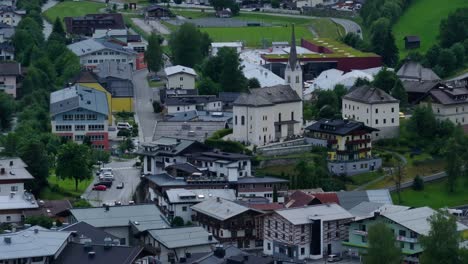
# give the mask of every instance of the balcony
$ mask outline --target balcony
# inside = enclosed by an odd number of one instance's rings
[[[351,231],[353,232],[352,233],[356,235],[365,236],[369,235],[368,234],[368,232],[366,231],[364,231],[356,229]]]
[[[396,236],[396,240],[398,241],[412,243],[418,243],[418,239],[416,238],[411,238],[403,236]]]
[[[346,141],[345,145],[353,145],[366,144],[371,142],[371,139],[369,138],[365,138],[367,139],[350,140]]]
[[[0,90],[8,90],[15,89],[15,86],[13,85],[7,85],[4,84],[0,85]]]

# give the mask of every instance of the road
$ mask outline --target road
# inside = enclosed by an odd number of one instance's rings
[[[132,200],[132,197],[135,190],[140,181],[140,172],[138,168],[133,167],[137,159],[131,159],[133,160],[117,161],[113,161],[110,163],[104,165],[105,167],[109,167],[113,168],[113,172],[115,179],[113,184],[111,188],[105,191],[92,191],[93,184],[98,182],[98,177],[94,175],[95,178],[93,182],[87,189],[82,196],[84,198],[93,206],[101,206],[103,203],[115,201],[119,201],[123,204],[128,204],[128,202]],[[124,182],[124,189],[117,189],[116,187],[119,182]]]
[[[146,77],[148,75],[148,71],[144,69],[135,72],[133,76],[134,90],[135,100],[135,107],[137,119],[139,124],[140,134],[140,142],[148,142],[152,141],[155,126],[158,119],[161,118],[160,115],[153,112],[152,101],[155,100],[159,101],[158,92],[149,87]]]
[[[44,27],[43,29],[43,33],[46,39],[47,38],[48,38],[52,31],[53,26],[47,20],[43,18]],[[42,6],[41,11],[43,12],[49,9],[54,6],[59,2],[55,0],[49,0]]]

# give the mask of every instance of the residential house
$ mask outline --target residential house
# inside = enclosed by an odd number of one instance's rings
[[[9,42],[2,42],[4,43],[0,43],[0,62],[5,61],[10,61],[14,60],[15,56],[14,53],[15,49],[13,45]]]
[[[0,90],[6,93],[6,94],[10,94],[13,98],[16,98],[18,94],[18,88],[20,85],[22,74],[22,68],[20,63],[14,62],[0,62]]]
[[[23,211],[26,210],[38,208],[38,205],[33,195],[25,189],[24,184],[29,181],[34,180],[33,176],[26,169],[27,165],[19,158],[13,157],[0,157],[0,223],[20,223],[24,221],[24,215]],[[2,255],[0,253],[0,260]]]
[[[0,22],[15,27],[18,25],[22,18],[26,13],[26,11],[24,10],[17,10],[16,7],[12,6],[4,6],[0,5]]]
[[[92,69],[96,68],[99,63],[103,63],[105,61],[113,61],[125,64],[129,64],[131,69],[136,69],[136,62],[137,52],[130,49],[104,39],[94,39],[92,38],[73,43],[67,46],[73,53],[79,57],[81,66]]]
[[[0,6],[16,6],[16,0],[0,0]]]
[[[271,264],[275,263],[274,259],[270,257],[266,256],[259,256],[254,253],[249,253],[240,249],[233,245],[229,245],[225,246],[221,245],[217,245],[213,252],[191,254],[191,253],[185,255],[185,260],[176,262],[178,264],[186,263],[187,264],[248,264]]]
[[[48,217],[53,219],[57,222],[66,222],[66,220],[63,216],[67,211],[73,207],[69,200],[64,199],[62,200],[37,200],[39,207],[37,208],[25,210],[24,209],[23,214],[25,218],[37,216],[43,216]]]
[[[102,63],[98,64],[95,70],[99,84],[100,84],[110,93],[112,102],[112,112],[118,112],[123,111],[132,112],[133,108],[134,86],[132,81],[133,77],[133,69],[129,64],[116,62],[117,61],[105,61]]]
[[[214,95],[188,95],[184,96],[179,96],[167,97],[165,101],[165,105],[167,109],[167,114],[172,114],[182,112],[186,112],[194,110],[211,111],[222,111],[222,104],[221,100]]]
[[[222,101],[223,105],[223,109],[226,111],[228,111],[232,112],[233,106],[233,104],[237,99],[240,95],[242,93],[234,92],[221,92],[218,94],[218,98]]]
[[[468,125],[468,88],[464,87],[455,87],[447,85],[443,86],[439,86],[438,89],[434,89],[430,90],[426,96],[422,99],[421,104],[430,106],[433,112],[437,119],[442,120],[449,120],[455,124],[459,124],[463,126]]]
[[[399,133],[399,101],[381,89],[365,85],[353,89],[342,98],[342,113],[343,119],[350,119],[363,122],[367,126],[369,126],[379,130],[372,133],[371,136],[373,140],[398,137]]]
[[[431,90],[447,87],[448,86],[438,81],[423,81],[419,82],[415,81],[411,81],[405,80],[406,81],[402,81],[403,86],[408,96],[408,103],[412,105],[416,105],[420,103],[428,94]]]
[[[159,91],[160,99],[161,104],[165,104],[165,102],[166,98],[176,96],[191,96],[198,95],[198,89],[170,89],[162,87]]]
[[[71,224],[67,225],[59,230],[61,231],[72,232],[71,242],[82,244],[86,244],[90,239],[92,243],[104,245],[110,238],[113,245],[120,245],[120,238],[113,235],[89,224],[85,222],[81,221]]]
[[[136,34],[126,34],[124,35],[114,35],[103,37],[105,38],[109,41],[114,42],[121,45],[131,49],[139,53],[144,53],[147,47],[148,43],[144,41],[140,35]]]
[[[186,155],[189,163],[190,163],[199,168],[204,168],[209,176],[227,177],[228,181],[232,182],[237,181],[242,177],[252,176],[251,169],[251,156],[243,154],[226,152],[215,150],[213,151],[200,152],[194,153],[190,153]]]
[[[175,16],[171,11],[170,9],[163,6],[157,5],[152,5],[147,7],[146,7],[144,11],[145,13],[145,18],[146,20],[151,19],[159,19],[169,17],[173,17]]]
[[[248,59],[243,59],[241,63],[242,72],[247,79],[255,78],[259,81],[260,85],[259,87],[250,87],[252,88],[269,87],[277,85],[281,85],[285,83],[285,80],[268,69],[262,65],[248,61]],[[241,56],[246,58],[249,56]]]
[[[171,89],[195,89],[195,80],[197,75],[194,69],[179,65],[175,65],[177,66],[173,66],[165,68],[164,71],[166,79],[166,88]]]
[[[237,243],[238,248],[253,248],[260,247],[263,241],[255,235],[257,228],[255,218],[263,214],[262,212],[239,204],[231,201],[219,198],[210,199],[192,206],[192,210],[195,214],[194,220],[209,232],[213,234],[216,239],[223,243]]]
[[[141,246],[133,246],[135,247],[127,246],[113,245],[110,241],[106,241],[103,243],[97,243],[93,244],[91,240],[89,244],[81,244],[73,242],[70,243],[65,247],[60,255],[53,263],[62,264],[78,264],[85,263],[106,264],[110,263],[115,264],[132,264],[140,258],[148,255]]]
[[[65,17],[64,20],[65,25],[65,29],[68,34],[72,36],[85,36],[95,38],[100,38],[105,36],[122,35],[126,35],[127,31],[122,14],[118,13],[108,13],[104,14],[88,14],[82,17]]]
[[[243,43],[241,42],[212,42],[211,45],[211,54],[212,56],[216,56],[220,48],[230,48],[234,49],[239,53],[242,51],[243,47]]]
[[[9,42],[11,41],[13,36],[15,32],[15,28],[12,26],[2,22],[0,22],[0,43]]]
[[[218,243],[211,233],[208,232],[200,226],[194,226],[190,227],[186,227],[151,230],[146,231],[142,240],[145,245],[154,247],[159,249],[158,260],[163,264],[167,264],[182,261],[186,258],[187,253],[191,254],[211,252],[213,251],[214,245]]]
[[[297,56],[295,41],[294,26],[292,32],[292,39],[289,59],[285,71],[285,76],[286,84],[254,89],[250,89],[248,93],[242,93],[233,104],[234,119],[233,132],[233,138],[237,141],[260,146],[266,145],[273,142],[281,141],[302,135],[303,110],[302,105],[303,88],[302,79],[302,70],[299,62]]]
[[[381,167],[382,163],[381,159],[372,156],[372,152],[371,133],[379,130],[365,125],[364,123],[351,120],[327,119],[321,119],[306,128],[307,136],[311,138],[312,144],[328,148],[328,170],[332,173],[339,175],[352,175],[364,172],[377,170]]]
[[[175,137],[181,139],[194,140],[202,142],[209,138],[215,133],[220,130],[225,129],[229,127],[228,122],[222,119],[216,121],[214,117],[213,120],[197,120],[179,121],[165,120],[157,122],[154,129],[154,135],[153,139],[157,139],[161,137]],[[177,114],[186,114],[181,112]]]
[[[468,73],[464,73],[447,80],[447,82],[452,83],[458,84],[455,86],[464,86],[468,88]]]
[[[153,204],[141,204],[139,205],[109,206],[102,207],[76,208],[69,210],[69,223],[85,222],[110,234],[120,239],[120,245],[130,245],[135,243],[135,237],[150,229],[159,229],[171,227],[170,225],[158,208]]]
[[[97,90],[79,85],[75,85],[51,93],[50,98],[50,108],[52,133],[68,138],[80,143],[84,141],[85,137],[89,137],[94,148],[109,150],[108,129],[108,121],[109,107],[105,93]]]
[[[0,262],[5,264],[26,263],[44,264],[49,263],[55,263],[55,260],[61,255],[68,244],[72,234],[69,232],[49,230],[39,226],[33,226],[24,230],[16,232],[0,234]]]
[[[265,216],[263,228],[264,233],[263,253],[277,258],[294,261],[308,259],[319,259],[330,254],[342,253],[342,248],[341,241],[347,238],[347,225],[355,218],[348,211],[336,204],[330,204],[316,205],[304,207],[277,210],[273,213]]]
[[[431,69],[423,67],[420,63],[412,61],[408,61],[400,67],[400,68],[397,72],[397,76],[399,77],[401,81],[420,81],[418,82],[427,81],[440,81],[441,79],[438,75],[431,70]]]
[[[405,49],[415,49],[420,47],[421,41],[419,37],[420,36],[411,35],[407,35],[409,36],[405,36],[403,40],[404,40],[405,44]]]
[[[187,189],[181,188],[179,189],[170,189],[165,191],[162,209],[162,212],[166,215],[169,220],[171,220],[176,217],[179,217],[183,219],[185,223],[192,221],[192,213],[191,206],[209,199],[217,197],[232,201],[236,200],[236,195],[235,190],[231,189]]]
[[[348,239],[342,242],[344,249],[353,256],[358,256],[365,254],[366,250],[369,246],[368,239],[368,231],[371,226],[377,223],[383,223],[393,231],[396,242],[399,246],[404,256],[405,263],[419,263],[419,256],[423,253],[424,249],[421,244],[420,238],[428,235],[431,228],[429,218],[437,212],[429,207],[411,208],[400,208],[388,210],[382,210],[378,208],[374,210],[366,210],[372,211],[369,215],[363,214],[350,224],[348,234]],[[457,232],[468,230],[468,227],[458,222],[457,223]],[[373,207],[368,204],[361,206],[361,210],[365,211],[364,207]]]

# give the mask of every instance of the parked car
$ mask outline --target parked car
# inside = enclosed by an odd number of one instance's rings
[[[94,186],[103,185],[107,187],[108,188],[110,188],[111,187],[113,182],[111,181],[101,181],[95,184],[94,185]]]
[[[150,78],[150,81],[161,81],[161,78],[158,76],[154,76]]]
[[[92,190],[101,191],[106,191],[107,189],[108,188],[104,185],[96,185],[98,186],[94,186],[92,189]]]
[[[121,182],[115,187],[118,189],[123,189],[124,188],[124,184],[125,183]]]
[[[108,180],[113,181],[114,179],[114,175],[110,172],[106,172],[102,173],[99,177],[99,180],[104,181],[104,180]]]
[[[127,122],[118,122],[117,125],[117,129],[121,130],[123,129],[130,130],[134,127],[132,126]]]
[[[100,168],[100,169],[96,171],[96,175],[99,175],[105,173],[103,172],[108,172],[112,173],[113,172],[112,168]]]
[[[342,258],[340,256],[336,255],[328,255],[327,262],[337,262],[342,260]]]

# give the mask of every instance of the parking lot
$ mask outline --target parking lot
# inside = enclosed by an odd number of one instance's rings
[[[132,200],[132,195],[140,181],[140,172],[139,168],[132,167],[136,163],[136,158],[131,160],[121,161],[114,161],[110,163],[104,165],[104,167],[109,167],[113,169],[114,179],[113,185],[105,191],[98,191],[92,190],[93,185],[98,182],[98,177],[94,174],[94,179],[93,183],[89,186],[83,195],[83,198],[87,200],[94,206],[100,206],[104,203],[119,201],[123,204],[128,204],[128,202]],[[117,185],[122,182],[124,183],[124,187],[121,189],[116,189]]]

